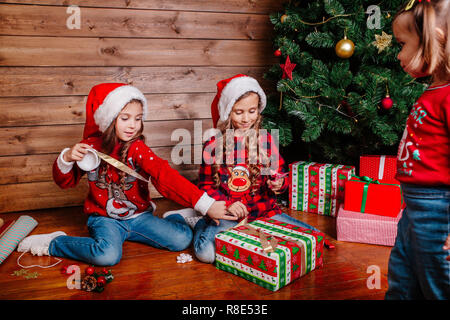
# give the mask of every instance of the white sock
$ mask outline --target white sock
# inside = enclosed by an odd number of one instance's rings
[[[165,218],[169,216],[169,215],[178,214],[182,216],[185,220],[188,225],[189,225],[193,230],[196,224],[203,216],[195,210],[190,208],[186,208],[184,209],[169,211],[163,214],[163,218]]]
[[[48,251],[50,242],[55,238],[62,235],[66,235],[67,234],[61,231],[56,231],[56,232],[45,234],[35,235],[29,236],[24,239],[19,243],[17,251],[20,252],[26,252],[30,251],[34,255],[42,256],[43,255],[49,255]]]
[[[202,217],[203,216],[197,216],[193,217],[185,217],[185,220],[188,225],[193,229],[195,228],[195,226],[197,223]]]

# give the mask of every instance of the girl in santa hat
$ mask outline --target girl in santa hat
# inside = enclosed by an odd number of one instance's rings
[[[217,94],[211,106],[211,110],[214,128],[218,128],[218,134],[207,141],[204,145],[202,162],[199,173],[199,188],[204,190],[212,197],[217,200],[225,201],[229,214],[240,219],[247,217],[248,222],[260,217],[271,217],[277,220],[318,231],[316,228],[295,219],[282,212],[276,202],[276,195],[287,190],[289,184],[287,180],[285,164],[270,134],[261,131],[262,118],[261,113],[266,105],[266,95],[255,78],[240,74],[231,78],[220,81],[217,85]],[[204,219],[191,209],[186,209],[181,213],[194,230],[194,251],[197,258],[201,261],[207,263],[213,263],[215,259],[215,235],[220,232],[236,225],[239,221],[227,220],[221,220],[219,224],[208,218]],[[163,216],[169,216],[177,212],[168,212]],[[229,148],[231,144],[234,149]]]
[[[143,94],[134,86],[118,83],[104,83],[92,88],[87,99],[86,110],[86,122],[82,141],[69,148],[64,149],[53,164],[53,179],[62,188],[75,187],[85,172],[82,168],[88,171],[89,192],[84,204],[84,211],[88,216],[87,225],[91,237],[71,237],[60,231],[48,234],[34,235],[26,238],[19,244],[18,251],[23,252],[31,251],[32,254],[58,256],[86,262],[90,264],[102,266],[117,264],[121,259],[123,242],[127,240],[145,243],[154,247],[176,251],[183,250],[189,246],[193,236],[192,231],[180,214],[172,214],[162,219],[152,215],[156,205],[151,201],[147,184],[105,162],[100,163],[94,156],[93,167],[86,168],[86,163],[94,153],[92,149],[98,150],[121,162],[139,174],[147,181],[150,177],[153,184],[162,195],[186,207],[190,207],[214,220],[236,220],[237,217],[227,215],[225,201],[217,201],[191,183],[170,166],[167,161],[161,159],[144,143],[143,122],[147,114],[147,101]]]

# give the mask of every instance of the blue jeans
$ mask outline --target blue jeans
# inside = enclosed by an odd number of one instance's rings
[[[449,214],[450,200],[450,187],[424,187],[415,185],[401,184],[404,199],[406,203],[406,208],[398,224],[396,241],[390,255],[388,270],[388,288],[385,299],[450,299],[450,262],[444,258],[450,254],[449,250],[443,250],[445,241],[450,232]]]
[[[197,223],[194,229],[194,237],[193,244],[195,256],[201,261],[205,263],[213,263],[215,260],[215,235],[225,230],[235,226],[238,222],[237,221],[221,220],[219,226],[216,226],[214,221],[201,218]],[[318,229],[294,218],[284,213],[272,216],[272,219],[302,227],[319,231]]]
[[[108,217],[93,215],[89,216],[87,223],[90,235],[90,237],[82,237],[60,236],[52,240],[49,246],[49,255],[67,258],[81,261],[98,266],[108,266],[117,264],[120,260],[122,256],[122,245],[125,240],[134,241],[144,243],[156,248],[165,249],[172,251],[180,251],[185,249],[190,245],[193,235],[191,228],[187,225],[184,219],[181,215],[175,214],[171,215],[164,219],[159,218],[148,212],[146,212],[135,218],[127,220],[118,220]]]

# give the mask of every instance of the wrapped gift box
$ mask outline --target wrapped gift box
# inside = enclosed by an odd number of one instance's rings
[[[384,179],[395,179],[397,168],[397,160],[396,156],[382,155],[364,155],[360,157],[360,176],[367,176],[373,179],[381,180]]]
[[[268,218],[260,218],[249,223],[229,229],[216,235],[215,239],[216,245],[216,267],[242,277],[267,289],[275,291],[288,284],[305,274],[323,265],[323,257],[324,234]],[[271,253],[270,248],[275,248]]]
[[[346,190],[344,204],[344,209],[346,210],[392,217],[396,217],[398,213],[404,206],[399,182],[396,180],[374,180],[367,177],[354,177],[346,182]]]
[[[339,206],[344,200],[345,188],[345,182],[350,179],[352,175],[355,175],[355,167],[332,164],[322,164],[311,162],[300,161],[290,164],[290,174],[289,172],[290,181],[289,196],[291,209],[335,217],[337,213]]]
[[[337,241],[343,241],[392,246],[394,245],[397,233],[397,224],[401,217],[403,210],[400,210],[396,217],[388,217],[377,215],[367,214],[359,212],[344,210],[343,206],[340,207],[336,221],[337,237]]]

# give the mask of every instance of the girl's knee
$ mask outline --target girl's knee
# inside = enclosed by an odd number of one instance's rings
[[[193,233],[191,229],[189,227],[189,229],[182,233],[181,232],[176,234],[171,237],[170,243],[168,243],[167,248],[171,251],[181,251],[187,249],[190,245],[192,241],[193,237]]]
[[[200,248],[194,248],[194,252],[197,259],[204,263],[208,263],[210,264],[214,263],[215,259],[215,246],[214,244],[208,243],[209,244],[205,244]]]
[[[121,259],[122,254],[121,249],[119,249],[115,248],[111,246],[97,251],[93,256],[91,260],[91,263],[97,266],[109,266],[116,265]]]

